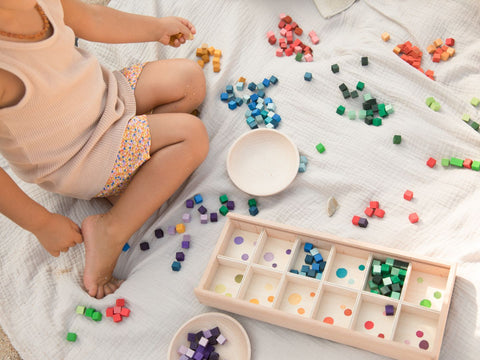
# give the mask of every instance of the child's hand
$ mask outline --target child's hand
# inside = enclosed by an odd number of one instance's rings
[[[62,215],[50,213],[42,224],[44,224],[38,230],[33,232],[34,234],[45,249],[52,255],[56,257],[60,256],[60,252],[67,252],[69,248],[83,242],[83,240],[80,228],[70,219]]]
[[[177,17],[165,17],[159,19],[159,39],[158,41],[165,45],[169,45],[174,47],[178,47],[182,44],[189,40],[193,39],[193,36],[196,32],[195,27],[187,20],[183,18]]]

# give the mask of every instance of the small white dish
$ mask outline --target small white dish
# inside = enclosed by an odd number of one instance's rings
[[[289,137],[278,131],[273,129],[256,129],[248,132],[239,137],[230,148],[227,157],[227,172],[233,183],[241,190],[251,195],[258,196],[266,196],[275,194],[285,189],[294,179],[298,172],[299,164],[299,154],[296,146]]]
[[[189,332],[196,333],[203,330],[209,330],[218,326],[221,333],[227,340],[223,345],[219,344],[215,345],[215,351],[219,353],[221,359],[250,360],[251,356],[251,347],[248,335],[240,323],[232,317],[222,313],[214,312],[197,315],[188,321],[178,329],[170,343],[167,358],[169,360],[178,360],[180,356],[177,351],[181,345],[185,345],[188,349],[189,344],[187,337]]]

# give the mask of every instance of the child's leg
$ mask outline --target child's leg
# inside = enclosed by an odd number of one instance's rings
[[[178,112],[191,113],[203,100],[205,96],[205,79],[203,71],[199,65],[192,60],[184,59],[169,59],[150,62],[145,65],[137,81],[135,96],[137,107],[137,114],[144,114],[153,110],[154,113],[174,113]]]
[[[204,125],[197,117],[187,114],[153,114],[148,116],[148,120],[151,134],[151,158],[139,168],[124,193],[120,195],[112,208],[106,214],[87,217],[82,224],[82,232],[85,244],[86,258],[84,277],[84,284],[89,294],[98,298],[115,291],[118,285],[112,278],[112,274],[119,256],[124,245],[129,239],[145,222],[178,188],[201,163],[208,153],[208,135]]]

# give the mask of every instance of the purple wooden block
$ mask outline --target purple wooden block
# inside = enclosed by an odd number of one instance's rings
[[[365,218],[360,218],[359,222],[358,220],[358,225],[363,228],[366,228],[368,225],[368,220]]]
[[[183,353],[179,359],[180,360],[189,360],[190,358],[184,354]]]
[[[177,353],[181,355],[186,354],[186,353],[188,349],[185,345],[181,345],[177,351]]]
[[[219,360],[220,357],[218,353],[216,352],[212,352],[209,357],[208,359],[211,360]]]
[[[155,228],[154,234],[155,232],[155,237],[158,238],[162,238],[164,235],[164,233],[162,229],[161,228],[157,228],[156,230]]]
[[[208,215],[206,214],[201,214],[200,216],[200,220],[201,224],[207,224],[208,222]]]
[[[204,346],[202,347],[206,347],[206,346],[208,343],[208,339],[206,337],[202,337],[199,341],[199,345]]]
[[[194,207],[194,203],[193,199],[190,199],[186,200],[186,207],[188,208],[192,208]]]
[[[177,252],[176,255],[176,260],[179,261],[184,261],[185,257],[185,254],[182,252]]]
[[[207,210],[202,204],[198,209],[198,210],[201,214],[205,214],[207,211]]]
[[[386,305],[385,308],[385,314],[388,316],[393,316],[394,314],[394,306],[392,305]]]
[[[213,337],[214,335],[215,339],[217,337],[221,334],[219,327],[215,327],[211,329],[210,330],[210,331]]]
[[[182,241],[182,249],[189,249],[190,247],[190,241],[184,241],[186,240]]]
[[[216,212],[212,212],[211,214],[210,212],[210,222],[217,222],[218,220],[218,214]]]
[[[188,234],[184,234],[183,236],[183,240],[186,241],[191,241],[191,235]]]
[[[203,332],[203,336],[208,339],[208,337],[209,339],[212,335],[210,330],[204,330]]]
[[[142,251],[145,251],[150,249],[149,243],[147,242],[142,242],[141,244],[140,242],[140,247]]]
[[[187,336],[187,340],[190,342],[192,342],[196,341],[196,334],[194,333],[188,333]]]
[[[185,213],[184,215],[183,213],[182,219],[184,223],[190,223],[191,221],[191,215],[189,213]]]
[[[217,338],[218,339],[216,339],[219,344],[223,345],[227,340],[221,333]]]
[[[203,358],[203,354],[204,356],[203,352],[195,352],[194,356],[193,357],[194,360],[202,360]]]
[[[227,205],[226,205],[229,210],[234,210],[235,206],[235,205],[234,201],[229,200],[228,202],[227,200]]]
[[[175,235],[176,233],[176,227],[174,226],[168,226],[167,233],[170,235]]]

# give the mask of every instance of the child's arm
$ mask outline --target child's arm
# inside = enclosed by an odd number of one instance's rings
[[[58,214],[51,213],[24,193],[4,170],[0,168],[0,212],[24,229],[33,233],[48,252],[54,256],[59,256],[61,251],[65,253],[68,249],[83,241],[80,229],[75,223],[68,218]]]
[[[109,43],[126,43],[158,41],[167,46],[170,41],[170,37],[180,33],[184,35],[180,37],[171,45],[177,47],[186,40],[191,39],[196,32],[195,28],[188,20],[178,17],[169,17],[159,18],[128,13],[120,11],[104,6],[85,3],[78,0],[61,0],[64,11],[64,18],[65,24],[72,28],[77,37],[91,41]]]

